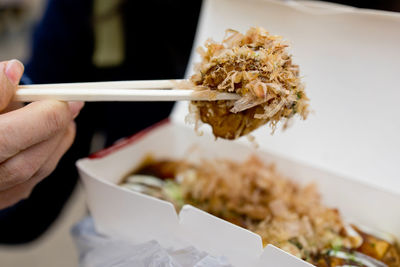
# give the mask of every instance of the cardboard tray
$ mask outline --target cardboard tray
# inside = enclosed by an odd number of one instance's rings
[[[393,234],[400,239],[400,196],[373,188],[368,185],[262,151],[256,151],[248,146],[223,140],[215,141],[214,137],[207,135],[200,137],[196,135],[192,129],[172,123],[168,121],[155,126],[94,155],[90,158],[79,160],[77,165],[86,190],[89,209],[94,219],[96,228],[100,233],[137,242],[156,240],[166,247],[182,247],[186,245],[192,245],[213,255],[226,257],[235,266],[308,266],[310,265],[272,246],[263,249],[261,237],[249,231],[225,221],[187,204],[177,215],[172,204],[167,202],[122,188],[117,185],[123,177],[140,164],[146,154],[151,153],[157,158],[165,158],[180,159],[187,156],[187,151],[192,150],[190,157],[225,158],[242,161],[255,152],[263,161],[276,163],[278,171],[300,183],[316,182],[326,204],[338,208],[348,221]]]
[[[256,153],[267,162],[274,162],[280,171],[300,183],[317,182],[325,204],[339,209],[346,220],[395,235],[400,240],[400,137],[400,121],[398,117],[398,101],[400,94],[398,83],[400,55],[397,48],[400,41],[400,14],[357,9],[350,7],[313,1],[229,0],[204,0],[194,47],[202,44],[209,36],[219,41],[228,27],[245,32],[250,26],[262,26],[272,33],[281,35],[290,41],[295,63],[300,65],[314,112],[306,122],[296,121],[295,125],[285,132],[270,136],[264,126],[254,133],[261,149],[254,151],[245,139],[234,142],[219,140],[215,142],[208,127],[204,127],[206,134],[199,138],[190,127],[184,126],[184,118],[187,113],[187,104],[183,103],[176,105],[170,120],[132,137],[89,158],[78,160],[77,165],[86,189],[89,208],[99,232],[107,235],[120,237],[139,242],[156,239],[164,246],[184,246],[190,244],[213,255],[225,255],[234,266],[311,266],[306,263],[272,246],[262,247],[261,238],[257,235],[190,206],[185,206],[178,215],[171,204],[166,202],[120,188],[116,184],[139,163],[145,154],[152,152],[156,157],[182,158],[190,147],[197,144],[199,156],[228,158],[242,160],[252,153]],[[193,52],[189,66],[200,59]]]

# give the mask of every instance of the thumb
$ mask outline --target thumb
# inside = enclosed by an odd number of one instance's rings
[[[6,108],[13,97],[19,83],[21,77],[24,71],[24,66],[20,61],[16,60],[12,60],[5,62],[0,62],[0,111]]]

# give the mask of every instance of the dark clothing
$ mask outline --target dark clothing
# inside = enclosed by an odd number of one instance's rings
[[[201,1],[171,1],[167,0],[125,1],[116,12],[122,12],[126,47],[125,59],[120,66],[109,68],[96,68],[92,63],[94,44],[93,24],[96,20],[92,14],[92,1],[74,0],[50,0],[46,11],[34,34],[32,56],[26,67],[26,73],[34,83],[82,82],[89,81],[163,79],[182,78],[188,61],[200,11]],[[92,136],[97,131],[105,132],[107,139],[106,145],[110,145],[118,139],[132,134],[161,120],[169,115],[173,104],[169,102],[151,103],[152,102],[121,103],[87,103],[77,119],[77,134],[75,142],[60,162],[56,170],[47,178],[37,185],[28,199],[0,212],[0,243],[21,243],[33,240],[46,230],[57,217],[76,184],[78,175],[75,166],[75,161],[88,155]]]

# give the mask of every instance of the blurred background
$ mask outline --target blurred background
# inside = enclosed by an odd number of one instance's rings
[[[47,0],[0,0],[0,60],[3,60],[13,58],[18,58],[24,61],[28,59],[30,40],[32,29],[35,24],[35,22],[39,20],[43,12]]]
[[[66,266],[78,266],[78,257],[69,233],[71,226],[81,219],[86,213],[84,197],[81,186],[79,184],[64,209],[62,214],[46,233],[38,239],[25,245],[0,245],[0,266],[4,267],[25,266],[57,266],[61,267]],[[28,60],[30,56],[32,33],[35,26],[42,16],[48,0],[0,0],[0,60],[16,58],[24,62]],[[333,2],[366,8],[381,9],[391,11],[400,11],[400,1],[396,0],[366,1],[356,1],[358,0],[344,1],[330,1]],[[27,221],[27,225],[31,222]]]

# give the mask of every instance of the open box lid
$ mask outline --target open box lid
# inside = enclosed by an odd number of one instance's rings
[[[398,101],[400,97],[398,81],[400,73],[400,13],[359,9],[340,5],[313,1],[231,0],[205,0],[203,6],[194,47],[201,45],[210,37],[220,42],[226,29],[231,28],[244,32],[252,26],[262,26],[273,34],[282,35],[290,44],[295,63],[300,66],[313,112],[305,122],[295,117],[293,126],[283,132],[279,129],[272,137],[268,128],[262,127],[253,133],[260,146],[274,153],[360,180],[396,193],[400,193],[400,123]],[[173,121],[183,124],[187,111],[187,103],[178,103],[171,116]],[[188,74],[192,73],[193,63],[201,60],[193,49]],[[207,131],[208,125],[204,125],[201,129]],[[243,138],[238,142],[249,142]]]

